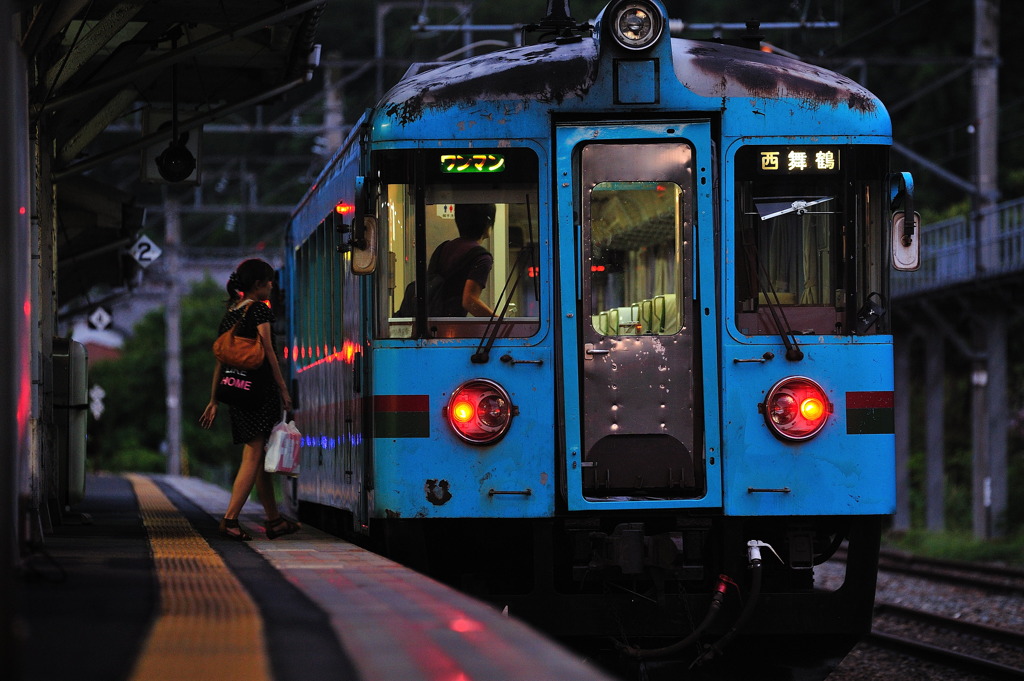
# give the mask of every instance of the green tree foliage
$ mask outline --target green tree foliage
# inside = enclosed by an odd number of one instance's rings
[[[126,340],[119,359],[102,363],[90,368],[90,384],[99,386],[105,391],[104,410],[100,419],[90,421],[89,430],[88,453],[93,466],[100,469],[118,470],[127,462],[142,463],[146,470],[164,470],[163,457],[158,453],[166,432],[163,326],[162,311],[153,311],[136,325],[133,337]]]
[[[204,430],[199,425],[198,420],[209,399],[214,363],[211,347],[225,309],[226,292],[223,285],[207,279],[194,286],[190,294],[183,299],[181,312],[183,392],[183,430],[182,439],[196,467],[219,467],[237,462],[242,447],[232,444],[228,408],[223,405],[212,429]]]
[[[166,434],[165,325],[163,309],[157,309],[145,316],[136,326],[131,337],[126,340],[119,359],[101,363],[90,369],[90,384],[101,386],[106,393],[104,412],[99,420],[89,419],[89,455],[92,468],[107,470],[166,471]],[[227,409],[223,408],[216,424],[209,432],[199,426],[198,419],[209,398],[214,363],[211,348],[224,308],[225,290],[209,278],[194,286],[181,304],[182,354],[182,444],[187,453],[191,474],[198,475],[230,465],[237,459],[240,448],[232,444]]]

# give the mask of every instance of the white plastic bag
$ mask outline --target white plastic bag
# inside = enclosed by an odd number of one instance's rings
[[[300,468],[299,453],[301,441],[301,435],[293,421],[286,422],[283,414],[282,419],[273,429],[268,444],[264,467],[267,472],[297,476]]]

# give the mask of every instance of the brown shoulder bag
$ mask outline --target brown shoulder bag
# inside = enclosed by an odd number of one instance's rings
[[[264,349],[259,336],[253,339],[236,336],[236,330],[248,314],[252,306],[251,303],[242,318],[233,326],[217,338],[213,345],[213,351],[216,358],[224,365],[246,369],[253,369],[259,367],[265,359]]]

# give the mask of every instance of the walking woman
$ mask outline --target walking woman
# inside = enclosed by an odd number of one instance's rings
[[[254,485],[266,515],[265,533],[270,540],[299,530],[298,524],[280,515],[275,499],[272,475],[264,470],[265,446],[273,427],[280,420],[282,409],[291,410],[292,402],[272,344],[271,325],[275,317],[264,301],[269,299],[273,288],[274,268],[260,259],[249,259],[240,264],[227,281],[228,308],[219,326],[218,335],[230,329],[241,320],[236,332],[237,337],[259,338],[264,350],[265,360],[258,370],[264,387],[259,403],[253,409],[230,405],[230,415],[233,443],[244,445],[241,463],[233,485],[229,506],[219,526],[221,535],[237,540],[248,541],[253,538],[239,524],[238,517]],[[213,425],[218,409],[216,389],[221,378],[222,364],[217,360],[213,373],[210,400],[200,419],[201,427],[208,429]]]

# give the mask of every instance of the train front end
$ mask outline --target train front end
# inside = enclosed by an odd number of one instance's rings
[[[664,6],[653,0],[610,3],[591,32],[556,16],[558,39],[411,73],[387,94],[368,120],[358,181],[364,204],[357,248],[373,255],[359,282],[361,345],[357,369],[366,426],[355,461],[364,460],[355,525],[382,536],[392,554],[508,605],[513,613],[567,636],[619,632],[654,639],[687,636],[717,601],[722,614],[699,635],[702,643],[726,642],[733,626],[767,652],[806,646],[810,638],[839,655],[869,626],[881,525],[895,505],[892,340],[885,316],[891,262],[912,267],[915,233],[896,208],[912,216],[910,176],[889,174],[890,121],[880,102],[858,84],[805,63],[740,46],[670,38]],[[455,210],[462,205],[494,206],[494,221],[481,241],[494,261],[482,296],[491,316],[442,315],[431,308],[429,286],[435,250],[458,236]],[[838,589],[820,589],[814,570],[847,541],[846,582]]]

